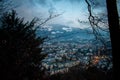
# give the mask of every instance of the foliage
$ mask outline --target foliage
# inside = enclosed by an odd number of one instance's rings
[[[5,12],[10,10],[16,7],[18,5],[13,5],[13,0],[0,0],[0,18],[1,16],[4,12]]]
[[[0,33],[0,73],[2,73],[1,77],[2,76],[4,80],[22,80],[27,79],[32,80],[36,80],[41,78],[42,71],[41,70],[41,60],[45,58],[46,54],[41,54],[42,50],[42,47],[39,46],[44,43],[45,38],[37,37],[35,33],[36,29],[37,28],[34,28],[36,21],[34,18],[31,22],[24,22],[24,21],[23,17],[22,19],[18,17],[17,16],[16,12],[14,10],[11,12],[6,13],[1,17]]]
[[[113,73],[111,68],[110,70],[105,72],[101,70],[94,66],[87,68],[89,69],[80,68],[80,65],[76,65],[78,66],[75,66],[69,69],[70,70],[66,73],[59,73],[55,74],[50,77],[51,80],[112,80],[113,76],[112,73]]]

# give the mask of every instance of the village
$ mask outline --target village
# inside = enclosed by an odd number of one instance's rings
[[[78,43],[63,43],[57,42],[59,43],[48,43],[44,46],[43,51],[43,52],[48,54],[46,58],[44,59],[42,64],[47,70],[50,74],[51,75],[58,73],[63,73],[68,72],[69,68],[70,68],[77,65],[81,64],[85,64],[84,65],[85,68],[90,62],[91,60],[92,65],[99,65],[98,67],[104,63],[100,63],[101,60],[104,60],[103,62],[107,62],[109,61],[105,61],[106,59],[110,59],[113,57],[110,55],[106,55],[104,52],[104,48],[100,48],[97,52],[95,49],[97,48],[95,47],[91,44],[84,45],[80,44],[78,46]],[[105,64],[101,67],[105,67],[106,63]],[[112,63],[111,62],[110,67],[112,67]]]

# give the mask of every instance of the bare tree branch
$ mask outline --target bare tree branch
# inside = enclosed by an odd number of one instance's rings
[[[49,21],[52,19],[57,17],[63,14],[63,13],[52,15],[54,14],[49,12],[49,17],[43,21],[42,20],[44,19],[40,19],[38,18],[36,19],[40,22],[36,28],[37,30],[37,28],[41,28],[41,26],[43,26]]]
[[[106,30],[101,27],[98,25],[100,22],[103,23],[101,19],[96,16],[93,16],[92,11],[91,5],[89,0],[85,0],[86,4],[87,3],[89,15],[88,19],[92,28],[94,36],[95,36],[96,40],[100,40],[100,41],[104,46],[105,47],[106,47],[106,43],[104,38],[101,33],[100,30],[108,32],[108,29]]]
[[[38,25],[43,25],[50,20],[59,16],[63,14],[58,14],[54,15],[50,14],[48,18]]]

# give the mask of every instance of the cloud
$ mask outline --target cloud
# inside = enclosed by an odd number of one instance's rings
[[[24,1],[20,0],[13,0],[14,2],[15,3],[20,5],[20,6],[16,8],[17,12],[18,12],[19,16],[23,17],[27,20],[32,20],[34,17],[43,18],[43,19],[48,17],[49,16],[49,12],[54,12],[52,13],[56,14],[64,12],[66,13],[64,13],[58,17],[55,18],[49,21],[48,24],[62,24],[75,27],[79,27],[83,25],[84,27],[84,24],[82,24],[80,25],[77,20],[79,19],[84,21],[85,19],[85,22],[87,18],[88,20],[88,16],[87,5],[84,0],[22,0]],[[99,10],[96,7],[96,12],[100,12],[102,10],[103,10],[100,6]],[[105,0],[102,0],[103,2]],[[96,1],[101,1],[99,0]]]
[[[29,0],[30,3],[35,6],[43,6],[43,7],[47,6],[47,2],[49,1],[46,0]]]
[[[72,28],[68,28],[64,27],[62,29],[66,31],[67,32],[71,32],[72,30]]]
[[[97,8],[102,7],[106,7],[106,0],[90,0],[92,7]]]
[[[72,3],[77,3],[82,2],[82,0],[67,0]]]

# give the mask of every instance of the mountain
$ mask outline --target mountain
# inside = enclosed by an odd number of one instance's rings
[[[88,29],[83,29],[72,27],[67,26],[59,24],[51,24],[50,26],[42,30],[40,29],[37,31],[37,35],[46,36],[48,36],[51,41],[73,41],[74,42],[82,40],[88,39],[88,40],[93,38],[94,37],[93,34],[88,34],[87,31],[91,32],[90,31],[92,30]]]

